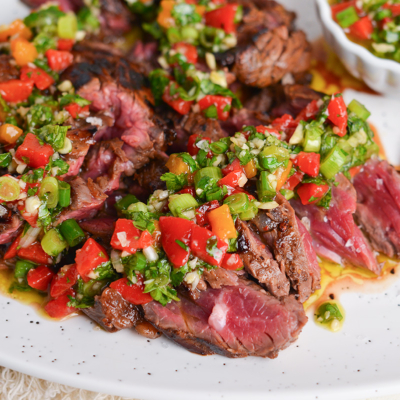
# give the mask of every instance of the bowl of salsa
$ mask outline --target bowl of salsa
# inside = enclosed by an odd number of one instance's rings
[[[400,97],[400,0],[390,0],[316,0],[319,16],[322,23],[325,38],[333,49],[337,53],[348,70],[356,77],[364,80],[366,84],[374,90],[383,94]]]

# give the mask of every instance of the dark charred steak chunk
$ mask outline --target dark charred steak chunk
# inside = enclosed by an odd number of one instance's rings
[[[379,275],[381,268],[377,263],[374,255],[368,242],[354,221],[353,216],[356,210],[356,193],[354,188],[347,178],[340,174],[335,178],[339,185],[332,187],[332,200],[328,210],[314,205],[302,205],[299,200],[292,200],[291,203],[300,219],[304,222],[305,226],[309,225],[309,229],[313,240],[314,248],[317,254],[322,257],[337,263],[345,262],[354,265],[366,268]],[[377,208],[373,208],[374,216],[381,211]],[[373,221],[378,221],[375,217]]]
[[[106,237],[110,239],[114,231],[114,227],[116,219],[108,217],[101,217],[103,218],[96,217],[98,218],[83,221],[79,222],[80,227],[85,231],[88,232],[97,237]]]
[[[14,59],[11,56],[2,54],[1,56],[0,54],[0,82],[4,82],[13,79],[19,79],[19,72],[18,68],[14,65],[13,65],[9,62]]]
[[[132,15],[124,0],[99,0],[100,10],[99,20],[102,28],[102,32],[101,33],[106,39],[110,36],[115,36],[117,37],[122,34],[127,32],[131,29]]]
[[[204,355],[217,353],[229,357],[259,356],[272,358],[276,357],[279,351],[287,347],[296,339],[307,320],[302,305],[292,297],[287,297],[280,301],[266,292],[259,286],[252,282],[242,279],[237,286],[225,286],[220,289],[208,289],[200,293],[199,299],[194,300],[186,297],[183,291],[179,292],[180,302],[171,302],[165,307],[154,301],[143,306],[145,318],[166,335],[192,352]]]
[[[83,312],[102,327],[109,332],[115,332],[122,329],[128,329],[133,327],[142,320],[139,307],[135,306],[124,299],[119,292],[111,288],[106,288],[100,296],[96,296],[94,306],[89,308],[82,309]]]
[[[18,234],[23,224],[21,219],[16,215],[11,213],[11,210],[9,210],[8,215],[0,217],[0,244],[5,244],[11,242]],[[3,210],[5,208],[1,206]]]
[[[230,118],[226,121],[221,122],[220,124],[223,130],[232,135],[239,131],[241,131],[244,126],[250,126],[269,125],[271,121],[268,116],[260,112],[243,108],[239,110],[234,109]]]
[[[183,127],[189,135],[196,134],[202,135],[209,138],[213,141],[217,141],[223,137],[227,136],[225,132],[222,130],[218,120],[206,117],[199,113],[190,113],[182,122]]]
[[[122,149],[123,145],[122,141],[118,139],[114,139],[107,141],[102,141],[96,144],[90,151],[88,156],[85,161],[84,170],[82,177],[86,179],[92,178],[98,184],[102,192],[108,194],[120,187],[120,178],[123,173],[126,175],[132,175],[133,171],[133,166],[131,161],[126,157],[125,153]]]
[[[244,51],[237,53],[234,71],[238,79],[245,84],[261,88],[268,86],[281,80],[285,74],[291,72],[295,73],[307,70],[310,66],[311,50],[304,33],[300,31],[289,33],[288,27],[281,26],[272,30],[260,34],[253,39],[254,43],[249,45]]]
[[[78,176],[68,183],[71,185],[71,205],[62,211],[56,223],[57,225],[66,220],[72,218],[78,220],[89,219],[94,217],[103,205],[107,197],[100,189],[98,185],[89,178],[87,184],[82,178]]]
[[[312,291],[312,278],[309,271],[309,261],[298,226],[294,210],[286,199],[281,195],[277,193],[276,200],[280,206],[267,212],[260,212],[251,222],[258,230],[261,236],[272,250],[281,270],[285,272],[291,284],[292,289],[297,293],[297,297],[302,303],[308,299]]]
[[[252,276],[273,295],[277,297],[288,296],[290,289],[290,285],[285,275],[285,271],[280,269],[279,265],[274,259],[272,254],[266,245],[262,242],[260,237],[255,232],[251,230],[248,223],[243,221],[237,221],[237,228],[240,234],[238,241],[238,248],[246,271]]]
[[[161,181],[160,178],[164,173],[169,172],[165,165],[168,160],[167,156],[160,153],[156,158],[152,160],[147,164],[135,173],[134,178],[142,189],[147,191],[149,195],[156,190],[163,189],[165,188],[165,182]]]
[[[400,177],[397,171],[387,161],[375,160],[370,160],[365,165],[359,174],[354,177],[354,186],[357,192],[357,201],[356,218],[369,239],[373,248],[377,251],[381,252],[390,257],[400,256]]]

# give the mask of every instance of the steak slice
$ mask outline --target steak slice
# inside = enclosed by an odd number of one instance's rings
[[[356,210],[356,192],[350,181],[341,174],[335,178],[339,185],[332,187],[332,200],[328,210],[314,205],[302,205],[299,200],[292,200],[291,203],[297,214],[310,228],[310,232],[314,242],[314,248],[318,255],[337,263],[345,262],[354,265],[366,268],[377,274],[381,272],[381,267],[378,265],[369,243],[355,223],[353,218],[353,214]],[[379,208],[374,208],[374,213],[380,213]]]
[[[286,199],[278,193],[275,200],[279,203],[279,207],[265,212],[260,212],[251,222],[258,230],[264,240],[272,250],[281,270],[285,272],[291,284],[292,289],[297,293],[296,297],[302,302],[306,301],[312,292],[312,279],[309,269],[309,261],[299,229],[294,210]]]
[[[260,237],[252,230],[247,222],[237,220],[237,228],[240,234],[238,241],[238,248],[246,271],[252,276],[273,295],[277,297],[281,297],[289,295],[290,285],[285,275],[285,271],[280,269],[279,265],[274,259],[272,254],[267,246],[262,242]]]
[[[11,242],[18,234],[23,224],[22,220],[15,214],[11,216],[11,211],[9,212],[10,216],[6,218],[2,217],[0,220],[0,244],[5,244]]]
[[[137,325],[142,319],[140,308],[126,301],[119,292],[111,288],[106,288],[100,296],[96,296],[94,306],[89,308],[82,309],[83,312],[90,318],[96,322],[102,327],[109,332],[115,332],[122,329],[128,329]]]
[[[268,86],[281,80],[284,75],[288,73],[296,73],[304,71],[308,69],[310,65],[311,51],[310,45],[307,41],[305,34],[301,31],[297,31],[290,33],[287,27],[283,25],[274,29],[261,33],[253,38],[253,43],[236,55],[236,60],[234,68],[234,73],[241,82],[251,86],[262,88]]]
[[[71,185],[71,205],[62,211],[56,222],[56,226],[67,219],[72,219],[80,220],[93,218],[103,205],[107,197],[100,189],[98,185],[89,178],[87,184],[82,178],[78,176],[68,183]]]
[[[374,250],[381,252],[390,257],[400,256],[400,176],[393,166],[386,161],[375,159],[367,162],[361,171],[354,178],[354,186],[357,193],[357,200],[356,219],[369,239]]]
[[[190,351],[199,354],[205,355],[217,353],[229,357],[259,356],[272,358],[276,357],[279,351],[287,347],[296,339],[307,320],[302,305],[291,296],[280,300],[267,293],[259,285],[241,278],[238,286],[225,286],[219,289],[208,289],[202,292],[197,299],[188,298],[184,291],[180,290],[179,294],[180,302],[171,302],[165,307],[154,301],[143,306],[145,318],[164,334]]]
[[[85,180],[90,178],[96,182],[102,192],[108,194],[119,188],[120,184],[120,177],[124,172],[127,176],[132,175],[133,167],[132,163],[127,157],[125,153],[122,149],[124,143],[120,140],[115,138],[108,141],[102,141],[93,146],[85,160],[84,171],[82,176]]]

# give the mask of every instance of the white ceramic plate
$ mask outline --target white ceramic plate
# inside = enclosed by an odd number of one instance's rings
[[[387,290],[381,289],[375,294],[346,293],[341,298],[347,317],[343,330],[336,335],[319,328],[311,321],[306,326],[298,341],[274,360],[253,358],[233,360],[218,356],[202,357],[191,354],[164,338],[150,342],[131,331],[110,334],[96,329],[94,324],[83,316],[62,322],[54,322],[43,319],[31,308],[5,297],[0,297],[0,364],[41,378],[95,391],[150,400],[160,399],[169,400],[244,399],[260,400],[271,399],[357,399],[400,392],[400,286],[394,278]],[[348,92],[345,97],[356,97],[367,104],[373,113],[373,122],[382,133],[382,138],[392,162],[400,163],[400,130],[398,122],[399,105],[383,98],[369,96]],[[319,32],[311,0],[284,0],[285,5],[301,10],[299,26],[305,28],[315,38]],[[24,9],[15,1],[7,0],[7,7],[0,15],[0,23],[11,20]]]

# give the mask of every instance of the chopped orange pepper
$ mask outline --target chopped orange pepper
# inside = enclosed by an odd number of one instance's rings
[[[234,222],[229,209],[229,206],[225,204],[220,207],[213,210],[208,213],[208,218],[212,228],[212,232],[216,234],[219,238],[223,240],[228,239],[232,239],[237,237],[237,233],[236,231]]]
[[[193,183],[193,179],[194,177],[193,173],[190,172],[190,168],[189,165],[184,162],[183,159],[176,154],[172,154],[169,158],[168,162],[166,163],[166,167],[168,168],[170,172],[175,174],[178,175],[183,174],[187,174],[188,182],[189,184]]]
[[[255,162],[253,158],[251,161],[246,164],[243,168],[246,176],[249,180],[257,175],[257,170]]]
[[[349,173],[352,178],[359,173],[362,168],[362,166],[357,166],[353,167],[349,169]]]
[[[202,5],[195,5],[195,12],[199,14],[201,16],[203,16],[205,14],[206,10],[206,6]]]
[[[31,30],[27,27],[25,25],[20,19],[17,19],[7,26],[6,26],[2,29],[0,29],[0,42],[6,42],[10,37],[15,36],[21,37],[27,39],[27,40],[31,39],[32,35],[32,34]]]
[[[37,58],[38,54],[35,46],[24,38],[19,37],[11,41],[11,46],[12,54],[18,66],[24,66],[32,62]]]
[[[172,16],[172,10],[175,4],[175,0],[162,0],[160,4],[161,10],[157,18],[157,23],[158,21],[159,25],[166,29],[175,26],[175,21],[173,17]]]
[[[4,124],[0,126],[0,142],[6,144],[11,144],[16,142],[19,137],[23,134],[23,130],[18,127],[11,124]]]
[[[280,190],[285,183],[288,178],[289,175],[293,164],[292,161],[289,160],[287,167],[285,169],[281,168],[278,169],[275,173],[275,174],[277,177],[277,186],[276,188],[277,192]]]

